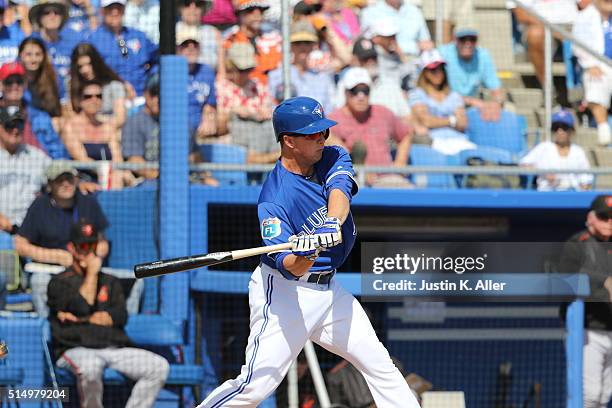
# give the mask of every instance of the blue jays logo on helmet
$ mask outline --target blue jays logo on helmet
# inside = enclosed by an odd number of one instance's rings
[[[326,118],[320,103],[312,98],[302,96],[298,96],[284,101],[275,108],[272,120],[275,134],[279,142],[283,134],[301,134],[305,135],[312,134],[327,130],[338,123]]]

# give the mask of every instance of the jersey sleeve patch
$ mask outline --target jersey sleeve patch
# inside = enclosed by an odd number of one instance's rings
[[[266,240],[272,239],[279,236],[281,233],[281,223],[280,219],[276,217],[267,218],[262,221],[261,228],[261,234],[263,239]]]

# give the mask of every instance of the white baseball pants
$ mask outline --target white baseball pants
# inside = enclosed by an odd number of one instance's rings
[[[103,408],[102,402],[103,388],[103,372],[105,367],[113,368],[136,382],[126,404],[126,408],[145,408],[152,407],[160,390],[164,386],[169,370],[169,364],[165,358],[147,350],[129,347],[96,349],[79,347],[66,350],[57,362],[58,367],[71,370],[77,379],[77,386],[82,408]]]
[[[250,333],[246,350],[246,363],[236,379],[226,381],[209,395],[197,408],[244,407],[255,407],[275,390],[285,376],[292,361],[296,359],[308,339],[349,361],[363,374],[377,406],[381,408],[418,408],[419,404],[399,371],[392,362],[386,349],[378,339],[368,318],[359,302],[333,279],[330,285],[325,285],[287,280],[278,271],[262,265],[253,272],[249,286],[250,322]]]
[[[583,350],[583,404],[584,408],[606,408],[612,396],[612,331],[590,330],[585,330],[585,342]]]

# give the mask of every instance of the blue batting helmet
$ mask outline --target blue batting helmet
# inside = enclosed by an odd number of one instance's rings
[[[334,121],[326,118],[321,104],[313,98],[300,96],[287,99],[277,106],[274,111],[272,120],[275,133],[277,140],[281,140],[282,135],[287,134],[301,134],[305,135],[314,134],[328,129],[338,123]]]

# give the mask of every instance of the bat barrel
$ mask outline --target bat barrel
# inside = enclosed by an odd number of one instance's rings
[[[231,260],[232,256],[231,252],[223,252],[221,253],[216,253],[176,258],[140,264],[134,266],[134,273],[137,278],[141,278],[152,277],[172,273],[190,270],[213,265]]]

